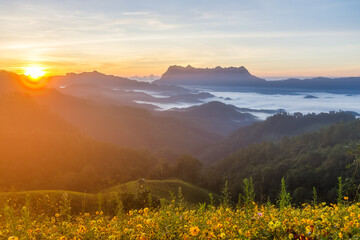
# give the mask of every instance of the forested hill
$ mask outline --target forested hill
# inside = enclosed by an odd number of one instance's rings
[[[304,115],[300,113],[296,113],[292,115],[285,112],[281,112],[269,117],[264,122],[258,122],[246,127],[241,128],[231,134],[223,140],[217,143],[209,145],[196,151],[195,156],[207,164],[210,164],[227,156],[243,147],[249,146],[250,144],[259,143],[263,141],[279,141],[282,137],[287,136],[289,137],[298,135],[304,133],[314,131],[324,126],[337,122],[346,122],[354,120],[355,118],[351,113],[343,112],[335,112],[315,114],[308,114]]]
[[[315,186],[321,201],[334,201],[336,198],[336,192],[338,177],[342,177],[345,183],[345,194],[350,197],[357,191],[353,188],[358,186],[359,182],[359,178],[353,179],[354,168],[347,168],[347,165],[353,162],[354,158],[348,152],[348,146],[352,146],[360,141],[360,120],[356,120],[346,123],[338,123],[322,129],[318,131],[301,135],[290,139],[286,137],[282,138],[279,143],[265,142],[249,146],[234,153],[216,164],[213,171],[217,173],[211,177],[213,182],[217,175],[219,179],[228,179],[233,195],[236,196],[241,190],[243,178],[253,177],[253,179],[258,199],[265,201],[268,195],[274,201],[279,190],[279,185],[282,177],[286,178],[289,190],[295,202],[299,201],[303,202],[311,199],[313,186]],[[218,181],[218,188],[222,185]]]

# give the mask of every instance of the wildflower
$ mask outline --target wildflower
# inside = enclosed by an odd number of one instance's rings
[[[348,200],[349,198],[345,196],[344,199],[344,200]]]
[[[60,215],[61,214],[57,213],[55,215],[56,218],[60,217]]]
[[[142,233],[139,239],[142,240],[148,240],[148,239],[144,233]]]
[[[7,239],[10,240],[19,240],[19,238],[15,236],[11,236]]]
[[[193,236],[197,236],[199,234],[200,230],[197,226],[192,226],[194,227],[190,227],[190,234]]]
[[[291,232],[288,236],[288,237],[290,240],[294,239],[294,236]]]
[[[220,232],[220,236],[219,234],[220,238],[222,238],[222,239],[226,237],[226,235],[223,231],[221,234]]]
[[[340,231],[338,235],[341,240],[343,237],[343,235]]]

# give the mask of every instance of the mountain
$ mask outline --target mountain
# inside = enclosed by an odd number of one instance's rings
[[[193,125],[203,129],[210,132],[214,132],[222,135],[226,135],[235,130],[241,127],[249,125],[257,121],[259,121],[257,117],[249,113],[243,113],[240,108],[217,101],[206,103],[198,106],[194,106],[187,108],[176,108],[172,109],[159,113],[160,116],[165,116],[185,120]]]
[[[346,77],[334,78],[316,77],[318,78],[313,78],[301,80],[299,79],[294,79],[294,78],[281,81],[274,81],[268,82],[268,87],[280,88],[284,88],[310,90],[323,90],[335,92],[342,92],[343,90],[347,90],[356,91],[360,90],[360,77]]]
[[[197,157],[205,163],[213,163],[223,158],[240,149],[255,143],[259,143],[265,141],[271,141],[275,142],[278,141],[285,136],[289,137],[317,130],[322,127],[337,122],[346,122],[354,120],[355,118],[351,113],[343,112],[336,112],[316,114],[309,114],[305,115],[298,113],[291,115],[285,112],[281,112],[269,117],[264,121],[255,123],[251,125],[239,129],[230,134],[229,136],[217,143],[209,145],[203,148],[200,148],[195,151],[195,156]]]
[[[266,81],[256,77],[250,74],[248,70],[244,67],[234,67],[224,68],[220,67],[210,68],[195,68],[190,66],[184,67],[178,66],[174,66],[170,66],[166,72],[162,76],[159,80],[154,81],[153,83],[161,85],[181,85],[200,86],[236,86],[241,85],[252,86],[256,86],[260,85]]]

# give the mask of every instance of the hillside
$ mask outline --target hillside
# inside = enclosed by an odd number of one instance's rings
[[[72,126],[56,115],[34,101],[30,96],[21,94],[9,94],[0,96],[0,188],[13,188],[22,190],[39,189],[94,190],[113,182],[123,182],[146,176],[151,169],[156,165],[157,160],[148,151],[121,148],[113,144],[104,143],[85,136]]]
[[[283,112],[269,117],[264,121],[255,123],[252,125],[241,128],[235,131],[223,140],[217,143],[198,149],[194,153],[196,157],[197,157],[205,163],[210,164],[225,157],[238,150],[251,144],[258,143],[265,141],[279,141],[282,137],[286,136],[290,137],[304,133],[314,131],[322,127],[336,122],[349,121],[356,119],[351,113],[341,112],[336,112],[316,114],[310,114],[304,115],[300,113],[296,113],[293,115]]]
[[[274,201],[279,190],[279,184],[282,177],[285,177],[288,185],[288,189],[295,202],[303,202],[312,198],[312,188],[315,186],[321,201],[334,201],[336,198],[336,192],[338,177],[342,177],[345,183],[344,192],[345,196],[353,197],[355,190],[359,183],[359,178],[353,179],[355,168],[348,168],[347,165],[353,162],[354,158],[347,153],[348,147],[360,141],[360,120],[355,120],[350,122],[335,124],[314,132],[301,135],[296,137],[290,138],[284,137],[279,143],[265,142],[252,145],[237,151],[216,164],[213,170],[219,175],[213,174],[212,179],[217,177],[229,180],[233,195],[236,196],[241,190],[243,179],[249,177],[253,178],[258,199],[265,201],[268,195]]]

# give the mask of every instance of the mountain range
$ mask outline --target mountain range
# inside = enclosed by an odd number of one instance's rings
[[[152,82],[161,85],[197,86],[204,87],[218,87],[222,88],[227,87],[246,87],[269,88],[287,89],[310,90],[325,91],[323,90],[334,91],[342,91],[346,90],[357,91],[360,89],[360,77],[349,77],[331,78],[319,77],[302,80],[300,79],[292,78],[284,80],[274,81],[267,81],[264,79],[259,78],[253,75],[244,67],[232,67],[224,68],[220,67],[210,68],[195,68],[190,65],[186,67],[178,66],[170,66],[160,79]]]

